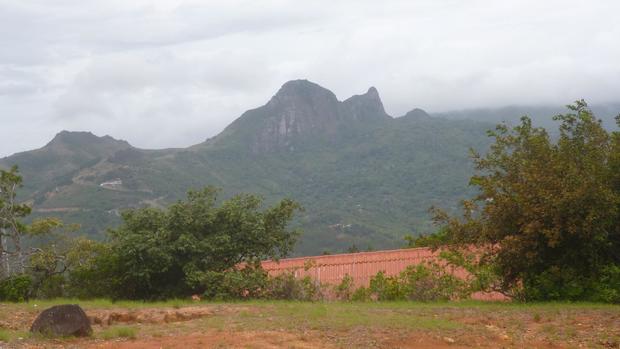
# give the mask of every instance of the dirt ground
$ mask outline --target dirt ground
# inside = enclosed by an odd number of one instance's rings
[[[31,323],[44,306],[0,304],[0,348],[261,348],[515,348],[620,348],[620,306],[555,304],[527,306],[499,304],[450,304],[374,303],[316,303],[266,302],[262,303],[212,304],[190,304],[154,306],[118,307],[112,305],[82,304],[91,321],[94,332],[92,338],[72,338],[54,339],[31,337],[27,331]]]

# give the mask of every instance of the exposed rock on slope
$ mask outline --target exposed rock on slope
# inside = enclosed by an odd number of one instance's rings
[[[286,82],[265,105],[245,112],[219,135],[203,143],[184,149],[144,150],[132,147],[126,142],[82,132],[62,132],[43,148],[19,154],[0,160],[0,166],[20,165],[26,185],[23,195],[34,202],[36,213],[57,214],[67,221],[82,223],[82,232],[97,238],[108,227],[119,223],[119,212],[128,208],[149,205],[161,207],[185,195],[188,189],[211,185],[223,188],[223,197],[246,192],[262,194],[269,203],[287,196],[298,201],[306,208],[294,224],[304,230],[297,252],[301,254],[318,254],[326,250],[333,252],[345,250],[353,244],[362,249],[396,247],[402,244],[402,235],[432,230],[427,210],[432,205],[450,207],[469,194],[467,184],[471,171],[468,148],[484,149],[488,143],[485,131],[493,125],[476,122],[436,118],[417,108],[403,117],[392,118],[385,111],[377,90],[371,87],[367,92],[341,101],[329,90],[304,79]]]

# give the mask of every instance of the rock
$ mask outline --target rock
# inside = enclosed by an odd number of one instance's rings
[[[75,336],[82,337],[92,335],[92,330],[89,319],[80,306],[73,304],[65,304],[51,307],[41,312],[32,324],[30,331],[48,336],[58,337],[67,336]]]

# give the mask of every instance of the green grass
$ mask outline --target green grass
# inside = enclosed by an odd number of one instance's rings
[[[4,342],[6,343],[14,341],[18,339],[18,338],[25,339],[30,338],[32,337],[30,332],[26,331],[14,330],[9,330],[0,328],[0,343]],[[1,346],[0,346],[1,349],[3,347]]]
[[[451,329],[458,328],[460,324],[444,319],[440,319],[412,314],[407,307],[393,308],[377,307],[376,304],[368,303],[307,303],[283,302],[268,304],[265,310],[273,316],[270,326],[283,328],[298,327],[306,327],[317,330],[328,329],[348,329],[356,327],[414,328],[427,329]]]
[[[620,305],[602,303],[580,302],[555,302],[533,303],[476,301],[471,300],[448,302],[410,302],[406,301],[382,302],[310,302],[288,301],[255,300],[245,301],[207,301],[195,302],[189,299],[174,299],[162,301],[114,301],[107,299],[82,300],[73,298],[60,298],[58,299],[32,300],[21,303],[0,303],[5,306],[18,308],[22,310],[31,310],[36,311],[60,304],[79,304],[82,308],[110,309],[114,308],[135,309],[161,307],[169,307],[177,309],[198,304],[231,304],[250,305],[262,307],[273,306],[284,309],[292,307],[302,308],[312,308],[314,312],[327,311],[324,309],[340,308],[345,309],[349,308],[366,309],[426,309],[449,308],[461,309],[474,308],[491,311],[498,310],[531,311],[533,316],[539,321],[543,313],[565,310],[589,309],[598,310],[613,310],[620,311]]]
[[[11,338],[11,334],[6,330],[2,329],[0,329],[0,342],[9,342]]]
[[[110,309],[113,308],[134,309],[156,307],[169,307],[178,308],[196,304],[192,300],[186,299],[174,299],[163,301],[156,301],[152,302],[142,301],[114,301],[107,299],[82,300],[73,298],[61,298],[57,299],[33,300],[23,303],[19,303],[20,305],[25,305],[26,309],[34,309],[36,310],[62,304],[78,304],[84,308]]]

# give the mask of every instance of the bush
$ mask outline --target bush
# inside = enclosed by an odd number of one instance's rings
[[[369,288],[363,287],[359,287],[352,293],[351,298],[352,301],[361,302],[366,302],[371,300],[371,292]]]
[[[409,266],[406,270],[401,273],[400,278],[402,284],[401,291],[406,299],[418,301],[444,301],[452,299],[460,299],[469,296],[467,284],[453,275],[445,271],[444,267],[434,263],[430,263],[426,265]]]
[[[336,296],[339,300],[349,301],[352,299],[353,289],[353,279],[350,275],[346,274],[343,278],[340,284],[336,286],[334,290],[335,290]]]
[[[616,265],[611,265],[605,268],[604,268],[599,279],[594,288],[594,292],[592,300],[597,301],[620,304],[620,266]]]
[[[205,291],[202,296],[207,299],[219,299],[223,300],[242,299],[251,299],[262,298],[268,283],[268,273],[261,268],[260,264],[256,265],[249,265],[242,269],[236,269],[229,271],[220,273],[214,272],[205,274]]]
[[[376,300],[383,301],[398,300],[405,299],[400,288],[400,284],[398,278],[394,276],[386,276],[384,272],[381,271],[371,278],[370,283],[369,290],[372,295],[375,296]]]
[[[29,297],[32,284],[32,280],[30,276],[24,274],[13,276],[0,281],[0,301],[21,302],[26,301]]]
[[[597,276],[593,277],[587,277],[567,268],[561,269],[556,267],[552,267],[541,273],[536,277],[525,281],[523,289],[524,295],[524,299],[528,301],[544,301],[567,300],[573,301],[582,300],[610,303],[620,303],[620,267],[616,265],[610,265],[603,268]]]
[[[60,298],[65,296],[64,287],[66,280],[63,275],[53,275],[46,279],[41,282],[39,286],[35,291],[36,298],[43,299],[47,299]]]
[[[75,297],[82,299],[89,298],[110,298],[115,299],[122,298],[123,289],[120,285],[119,277],[117,256],[113,253],[110,245],[108,244],[85,240],[71,251],[69,256],[77,261],[68,272],[66,292],[68,296]]]
[[[317,283],[309,277],[307,276],[301,279],[296,279],[294,273],[291,272],[278,275],[269,279],[265,296],[270,299],[283,300],[316,301],[324,298],[324,296],[320,284]]]
[[[370,281],[370,286],[368,291],[361,291],[355,296],[359,298],[368,297],[364,292],[368,292],[378,300],[386,300],[435,301],[466,298],[470,295],[469,288],[466,282],[459,279],[446,271],[444,267],[434,263],[428,263],[408,267],[397,276],[387,276],[382,272],[377,273]]]

